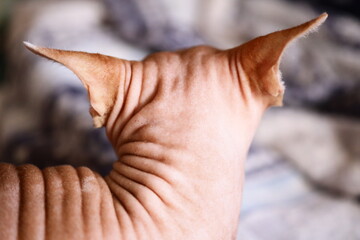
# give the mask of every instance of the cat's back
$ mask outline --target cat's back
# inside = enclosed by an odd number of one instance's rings
[[[107,186],[102,177],[85,167],[75,168],[71,166],[60,166],[47,168],[42,170],[32,165],[15,166],[10,164],[0,163],[0,239],[106,239],[115,238],[119,239],[119,233],[117,217],[114,209],[113,198]]]

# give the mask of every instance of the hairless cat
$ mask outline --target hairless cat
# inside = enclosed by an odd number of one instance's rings
[[[32,165],[17,166],[0,163],[0,239],[149,239],[153,240],[188,239],[205,240],[235,239],[239,216],[244,178],[244,161],[254,133],[264,111],[270,106],[281,105],[284,91],[279,68],[281,54],[291,41],[317,28],[328,17],[325,12],[317,18],[296,27],[262,36],[230,50],[219,50],[211,47],[201,46],[174,52],[163,52],[151,54],[142,61],[128,61],[98,54],[50,49],[25,43],[26,47],[35,53],[65,65],[77,75],[87,90],[90,103],[90,111],[96,127],[106,126],[107,134],[118,156],[110,174],[104,178],[85,167],[57,166],[41,170]]]

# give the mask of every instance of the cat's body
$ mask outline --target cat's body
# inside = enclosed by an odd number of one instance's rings
[[[273,105],[281,105],[284,88],[279,78],[279,62],[283,51],[289,42],[321,24],[328,15],[324,14],[318,18],[297,27],[258,38],[231,50],[222,51],[209,47],[197,47],[176,52],[156,53],[139,62],[131,62],[101,55],[41,48],[26,43],[29,49],[36,53],[61,63],[70,68],[81,80],[88,91],[91,107],[90,112],[97,127],[105,126],[110,140],[119,158],[110,174],[104,179],[87,168],[75,169],[69,166],[48,168],[41,171],[32,165],[16,167],[6,164],[0,165],[0,227],[0,239],[215,239],[235,239],[241,202],[241,191],[243,183],[243,163],[257,126],[265,109]]]

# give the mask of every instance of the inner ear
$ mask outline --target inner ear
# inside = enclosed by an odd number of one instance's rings
[[[125,71],[125,65],[127,61],[104,55],[82,52],[61,50],[39,47],[29,43],[24,42],[25,46],[34,53],[60,63],[72,70],[79,78],[87,90],[90,103],[90,113],[93,118],[95,128],[96,127],[103,127],[118,97],[119,85],[124,83]]]

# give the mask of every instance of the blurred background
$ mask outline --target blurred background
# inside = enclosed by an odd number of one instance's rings
[[[246,179],[238,238],[246,240],[315,239],[349,240],[360,239],[360,24],[360,2],[356,0],[139,0],[0,0],[0,160],[16,164],[31,163],[42,168],[59,164],[86,165],[104,175],[108,172],[116,158],[105,136],[103,129],[93,129],[88,109],[87,96],[79,81],[73,74],[63,67],[29,53],[22,45],[23,40],[39,45],[57,48],[96,52],[131,60],[140,60],[149,53],[166,50],[173,50],[200,44],[207,44],[222,48],[234,47],[257,36],[297,25],[315,17],[325,11],[329,13],[329,19],[317,32],[292,44],[287,50],[282,60],[281,69],[286,86],[285,107],[270,109],[266,114],[251,147],[246,166]]]

